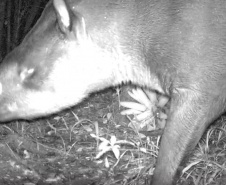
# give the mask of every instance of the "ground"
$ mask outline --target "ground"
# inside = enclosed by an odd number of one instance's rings
[[[104,91],[93,95],[77,106],[50,117],[31,121],[16,121],[0,126],[0,185],[104,185],[145,185],[150,183],[151,176],[153,172],[158,150],[157,146],[160,139],[159,135],[151,137],[146,132],[139,134],[137,130],[129,126],[130,121],[127,117],[120,114],[122,109],[119,105],[121,97],[115,89],[108,89]],[[188,185],[189,184],[201,184],[221,185],[226,184],[226,127],[224,123],[226,118],[222,117],[217,123],[204,134],[204,138],[196,149],[187,166],[178,184]]]

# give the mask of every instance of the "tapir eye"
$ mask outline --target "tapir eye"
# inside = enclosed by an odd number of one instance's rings
[[[20,79],[22,81],[20,81],[23,88],[34,89],[38,90],[39,89],[42,87],[42,82],[43,82],[38,74],[36,69],[34,68],[26,68],[22,69],[19,73]]]
[[[23,81],[33,76],[35,71],[34,68],[23,68],[25,69],[21,70],[19,74],[20,76],[21,81]]]

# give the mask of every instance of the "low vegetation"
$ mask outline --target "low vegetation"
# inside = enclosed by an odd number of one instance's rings
[[[147,98],[149,102],[156,101],[151,110],[138,105],[121,103],[119,102],[132,101],[144,105],[135,91],[127,88],[123,88],[122,92],[114,89],[109,89],[98,94],[94,94],[79,105],[51,117],[30,121],[18,121],[0,126],[0,135],[1,139],[0,146],[0,184],[9,185],[17,184],[18,185],[83,185],[148,185],[154,170],[160,140],[163,128],[167,119],[166,115],[168,107],[165,97],[158,95],[153,98],[153,93]],[[226,117],[222,116],[204,135],[183,171],[181,178],[178,184],[189,185],[223,185],[226,181]],[[131,94],[135,94],[132,99],[128,94],[128,90]],[[120,105],[127,105],[127,110]],[[119,114],[124,110],[124,115]],[[136,112],[134,109],[141,110]],[[157,101],[158,106],[155,106]]]

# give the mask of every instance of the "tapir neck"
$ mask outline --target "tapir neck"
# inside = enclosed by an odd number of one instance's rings
[[[166,17],[159,14],[164,11],[164,7],[158,7],[158,3],[154,3],[150,1],[144,0],[140,3],[133,3],[129,0],[124,1],[118,4],[113,2],[112,0],[102,1],[95,1],[91,3],[88,1],[82,1],[77,9],[84,17],[87,27],[87,31],[94,43],[98,45],[98,47],[103,49],[106,56],[111,58],[109,66],[111,66],[113,76],[113,85],[117,85],[123,83],[132,82],[135,84],[152,87],[161,92],[163,91],[159,84],[158,78],[150,70],[149,62],[147,59],[147,54],[153,46],[153,39],[154,35],[160,32],[163,24],[159,24],[159,22],[163,22]],[[150,20],[155,20],[155,22],[150,22]],[[141,9],[145,11],[140,12]],[[107,5],[111,4],[111,6]]]
[[[150,86],[154,89],[160,91],[158,92],[163,92],[159,84],[159,81],[155,75],[151,73],[148,65],[141,65],[145,63],[145,58],[140,57],[138,53],[134,52],[126,52],[123,48],[122,44],[115,39],[115,45],[105,47],[95,46],[96,45],[92,39],[93,45],[90,50],[93,54],[90,54],[93,63],[91,64],[84,65],[91,75],[92,73],[92,77],[88,76],[87,81],[85,84],[89,84],[90,90],[100,90],[106,88],[110,86],[115,86],[124,83],[124,84],[132,82],[134,84],[138,84],[145,87]],[[87,47],[88,43],[84,46]],[[97,56],[96,53],[100,53]]]

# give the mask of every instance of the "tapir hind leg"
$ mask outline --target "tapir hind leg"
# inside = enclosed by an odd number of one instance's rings
[[[225,99],[224,95],[220,96],[214,96],[210,94],[204,94],[200,92],[195,92],[190,90],[184,89],[180,89],[175,93],[173,95],[171,101],[169,117],[161,142],[159,155],[157,161],[157,163],[152,182],[152,185],[175,185],[174,179],[177,174],[178,168],[183,159],[188,153],[192,149],[195,147],[201,137],[207,126],[223,112],[224,108]],[[209,92],[211,93],[211,89]]]

